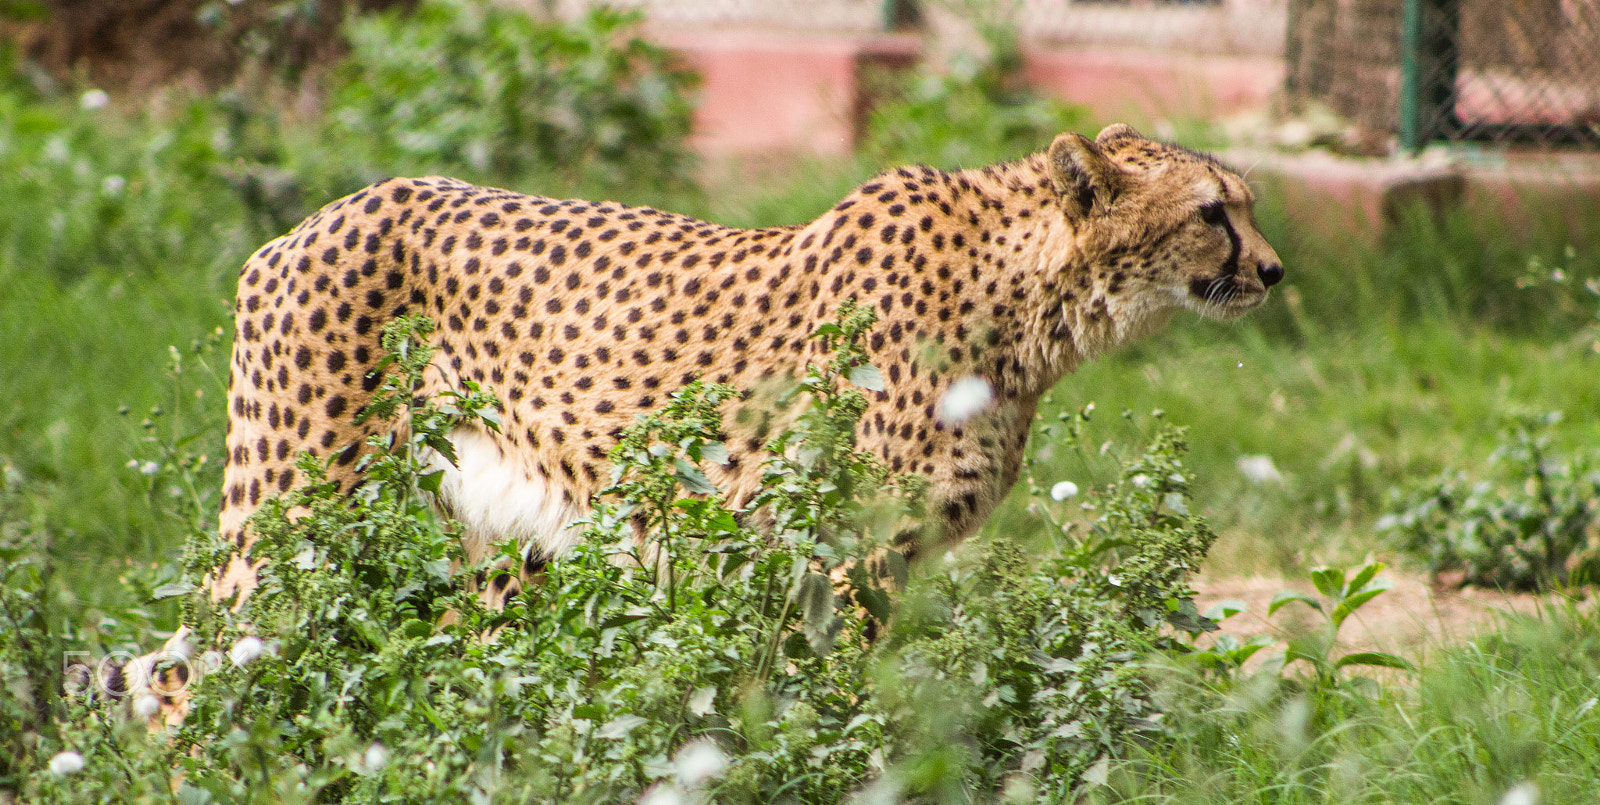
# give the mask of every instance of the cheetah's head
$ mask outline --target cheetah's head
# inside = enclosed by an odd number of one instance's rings
[[[1230,320],[1261,304],[1284,273],[1279,257],[1258,230],[1252,213],[1253,195],[1243,179],[1210,157],[1176,146],[1148,140],[1126,125],[1113,125],[1103,130],[1094,141],[1073,132],[1057,136],[1047,153],[1048,170],[1086,249],[1086,257],[1116,279],[1110,285],[1112,294],[1130,295],[1153,307],[1190,309],[1209,318]]]

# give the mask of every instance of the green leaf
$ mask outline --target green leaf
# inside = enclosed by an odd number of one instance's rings
[[[477,409],[476,414],[483,424],[496,432],[501,432],[502,427],[502,423],[499,411],[492,406]]]
[[[715,493],[717,489],[698,467],[683,459],[674,459],[676,471],[673,476],[688,492],[696,494],[710,494]]]
[[[872,391],[883,391],[885,387],[882,375],[876,367],[869,363],[855,366],[850,369],[848,375],[850,382],[859,387]]]
[[[898,550],[886,549],[882,556],[885,574],[896,590],[903,590],[908,582],[909,574],[908,564],[904,554]]]
[[[612,616],[602,621],[601,626],[602,629],[608,629],[617,627],[641,620],[648,617],[648,611],[640,607],[635,607],[622,614]]]
[[[1368,601],[1388,590],[1390,586],[1386,580],[1380,580],[1381,586],[1375,586],[1362,592],[1354,594],[1340,602],[1335,608],[1330,618],[1335,626],[1341,625],[1344,620]]]
[[[1247,611],[1247,605],[1242,601],[1235,599],[1229,599],[1217,603],[1207,609],[1202,615],[1214,621],[1222,621],[1234,615]]]
[[[1342,597],[1344,590],[1344,574],[1342,570],[1334,567],[1320,567],[1311,569],[1311,580],[1318,591],[1327,597],[1336,599]]]
[[[1192,598],[1185,597],[1176,599],[1176,609],[1169,611],[1166,617],[1167,622],[1173,626],[1191,634],[1216,631],[1220,628],[1216,622],[1208,617],[1200,615]]]
[[[423,436],[422,442],[443,457],[454,467],[459,468],[458,458],[456,453],[454,444],[444,435],[436,433],[428,433]]]
[[[1383,562],[1371,562],[1359,568],[1356,574],[1346,585],[1346,590],[1353,592],[1359,592],[1380,572],[1387,566]]]
[[[1381,652],[1357,652],[1342,656],[1335,663],[1335,668],[1341,668],[1351,665],[1363,665],[1389,668],[1410,671],[1416,671],[1415,666],[1404,658],[1392,654]]]
[[[614,719],[603,726],[595,733],[599,737],[605,739],[615,739],[624,737],[635,728],[647,722],[645,718],[631,714],[624,714]]]
[[[805,659],[814,656],[804,633],[798,631],[791,634],[784,642],[784,654],[791,659]]]
[[[730,459],[729,451],[723,443],[714,441],[702,443],[700,447],[701,459],[718,465],[726,465]]]
[[[1277,610],[1287,603],[1297,601],[1305,604],[1322,613],[1322,607],[1320,602],[1312,596],[1292,590],[1283,590],[1276,594],[1271,601],[1268,608],[1268,616],[1275,614]]]
[[[1327,638],[1320,634],[1305,634],[1290,640],[1286,646],[1285,659],[1285,664],[1298,660],[1305,660],[1320,669],[1325,667],[1328,644]]]
[[[171,582],[160,586],[153,590],[150,597],[152,601],[156,601],[191,594],[198,589],[196,585],[188,582]]]
[[[1229,658],[1235,663],[1241,665],[1261,649],[1271,646],[1275,642],[1272,637],[1265,635],[1258,635],[1251,638],[1242,645],[1228,652]]]
[[[887,622],[892,614],[891,599],[885,591],[871,587],[856,586],[855,591],[855,599],[872,617],[881,622]]]
[[[439,494],[445,474],[444,469],[435,471],[421,474],[417,477],[418,488],[426,492],[434,494]]]
[[[799,607],[802,614],[802,631],[811,650],[818,656],[825,656],[832,651],[834,639],[842,624],[842,620],[835,615],[835,600],[831,579],[820,573],[808,572],[799,581],[797,595]]]

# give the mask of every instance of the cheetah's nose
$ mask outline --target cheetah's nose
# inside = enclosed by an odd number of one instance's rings
[[[1264,263],[1259,265],[1257,269],[1258,275],[1265,286],[1269,287],[1277,283],[1283,278],[1284,270],[1280,264],[1276,263]]]

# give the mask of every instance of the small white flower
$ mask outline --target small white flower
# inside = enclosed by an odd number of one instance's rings
[[[1530,781],[1524,781],[1510,788],[1499,801],[1499,805],[1537,805],[1539,798],[1539,791],[1537,785]]]
[[[71,151],[64,138],[58,135],[50,138],[46,143],[42,151],[42,155],[44,159],[51,162],[62,163],[66,162],[71,156]]]
[[[108,93],[100,89],[90,89],[81,95],[79,100],[81,109],[92,111],[102,109],[109,105],[110,99]]]
[[[140,719],[147,720],[154,718],[160,711],[160,702],[155,696],[142,692],[134,697],[131,707],[132,712]]]
[[[209,650],[200,656],[199,663],[200,667],[203,673],[215,672],[222,667],[222,660],[223,656],[221,652],[216,650]]]
[[[128,181],[122,176],[118,175],[107,175],[102,181],[101,190],[103,195],[110,197],[117,197],[121,195],[125,189]]]
[[[163,650],[177,660],[186,662],[191,658],[193,649],[188,639],[188,627],[182,627],[165,645]]]
[[[993,399],[993,390],[988,381],[979,376],[968,376],[956,380],[939,400],[937,413],[939,419],[948,424],[960,425],[989,406]]]
[[[1269,455],[1248,455],[1239,457],[1236,463],[1238,469],[1252,484],[1281,483],[1284,478]]]
[[[1050,495],[1053,500],[1062,501],[1077,496],[1079,492],[1077,485],[1069,481],[1063,481],[1056,484],[1051,488]]]
[[[386,766],[389,759],[389,753],[386,747],[380,742],[374,741],[367,749],[363,757],[365,769],[370,772],[376,772]]]
[[[1133,476],[1130,481],[1134,487],[1141,489],[1147,488],[1150,484],[1151,480],[1148,475],[1141,473]]]
[[[149,475],[156,475],[160,470],[160,464],[154,461],[147,461],[139,465],[139,470],[142,474]]]
[[[243,666],[255,660],[263,653],[264,647],[263,642],[256,636],[247,636],[238,640],[229,652],[229,656],[236,666]]]
[[[690,743],[681,748],[674,759],[675,774],[680,785],[690,789],[697,788],[706,781],[720,775],[728,766],[728,759],[715,743],[709,740],[702,739]]]
[[[638,805],[686,805],[688,800],[676,785],[668,783],[664,784],[658,784],[646,791],[638,801]]]
[[[50,771],[59,776],[71,775],[81,771],[84,765],[84,758],[79,752],[68,750],[59,753],[52,757],[48,765]]]

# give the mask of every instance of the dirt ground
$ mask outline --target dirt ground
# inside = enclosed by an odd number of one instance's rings
[[[1416,660],[1437,649],[1469,640],[1494,628],[1505,614],[1531,615],[1558,600],[1555,596],[1504,592],[1456,585],[1388,568],[1379,575],[1393,581],[1393,588],[1368,602],[1345,622],[1340,633],[1340,645],[1347,651],[1383,651]],[[1242,639],[1262,633],[1282,639],[1308,630],[1321,622],[1318,615],[1302,604],[1288,603],[1271,618],[1267,618],[1268,604],[1279,591],[1289,589],[1316,595],[1308,579],[1290,580],[1266,577],[1218,578],[1202,576],[1195,578],[1196,602],[1202,612],[1218,602],[1233,599],[1246,603],[1245,611],[1222,622],[1222,630]],[[1262,657],[1275,652],[1270,648],[1257,656]]]

